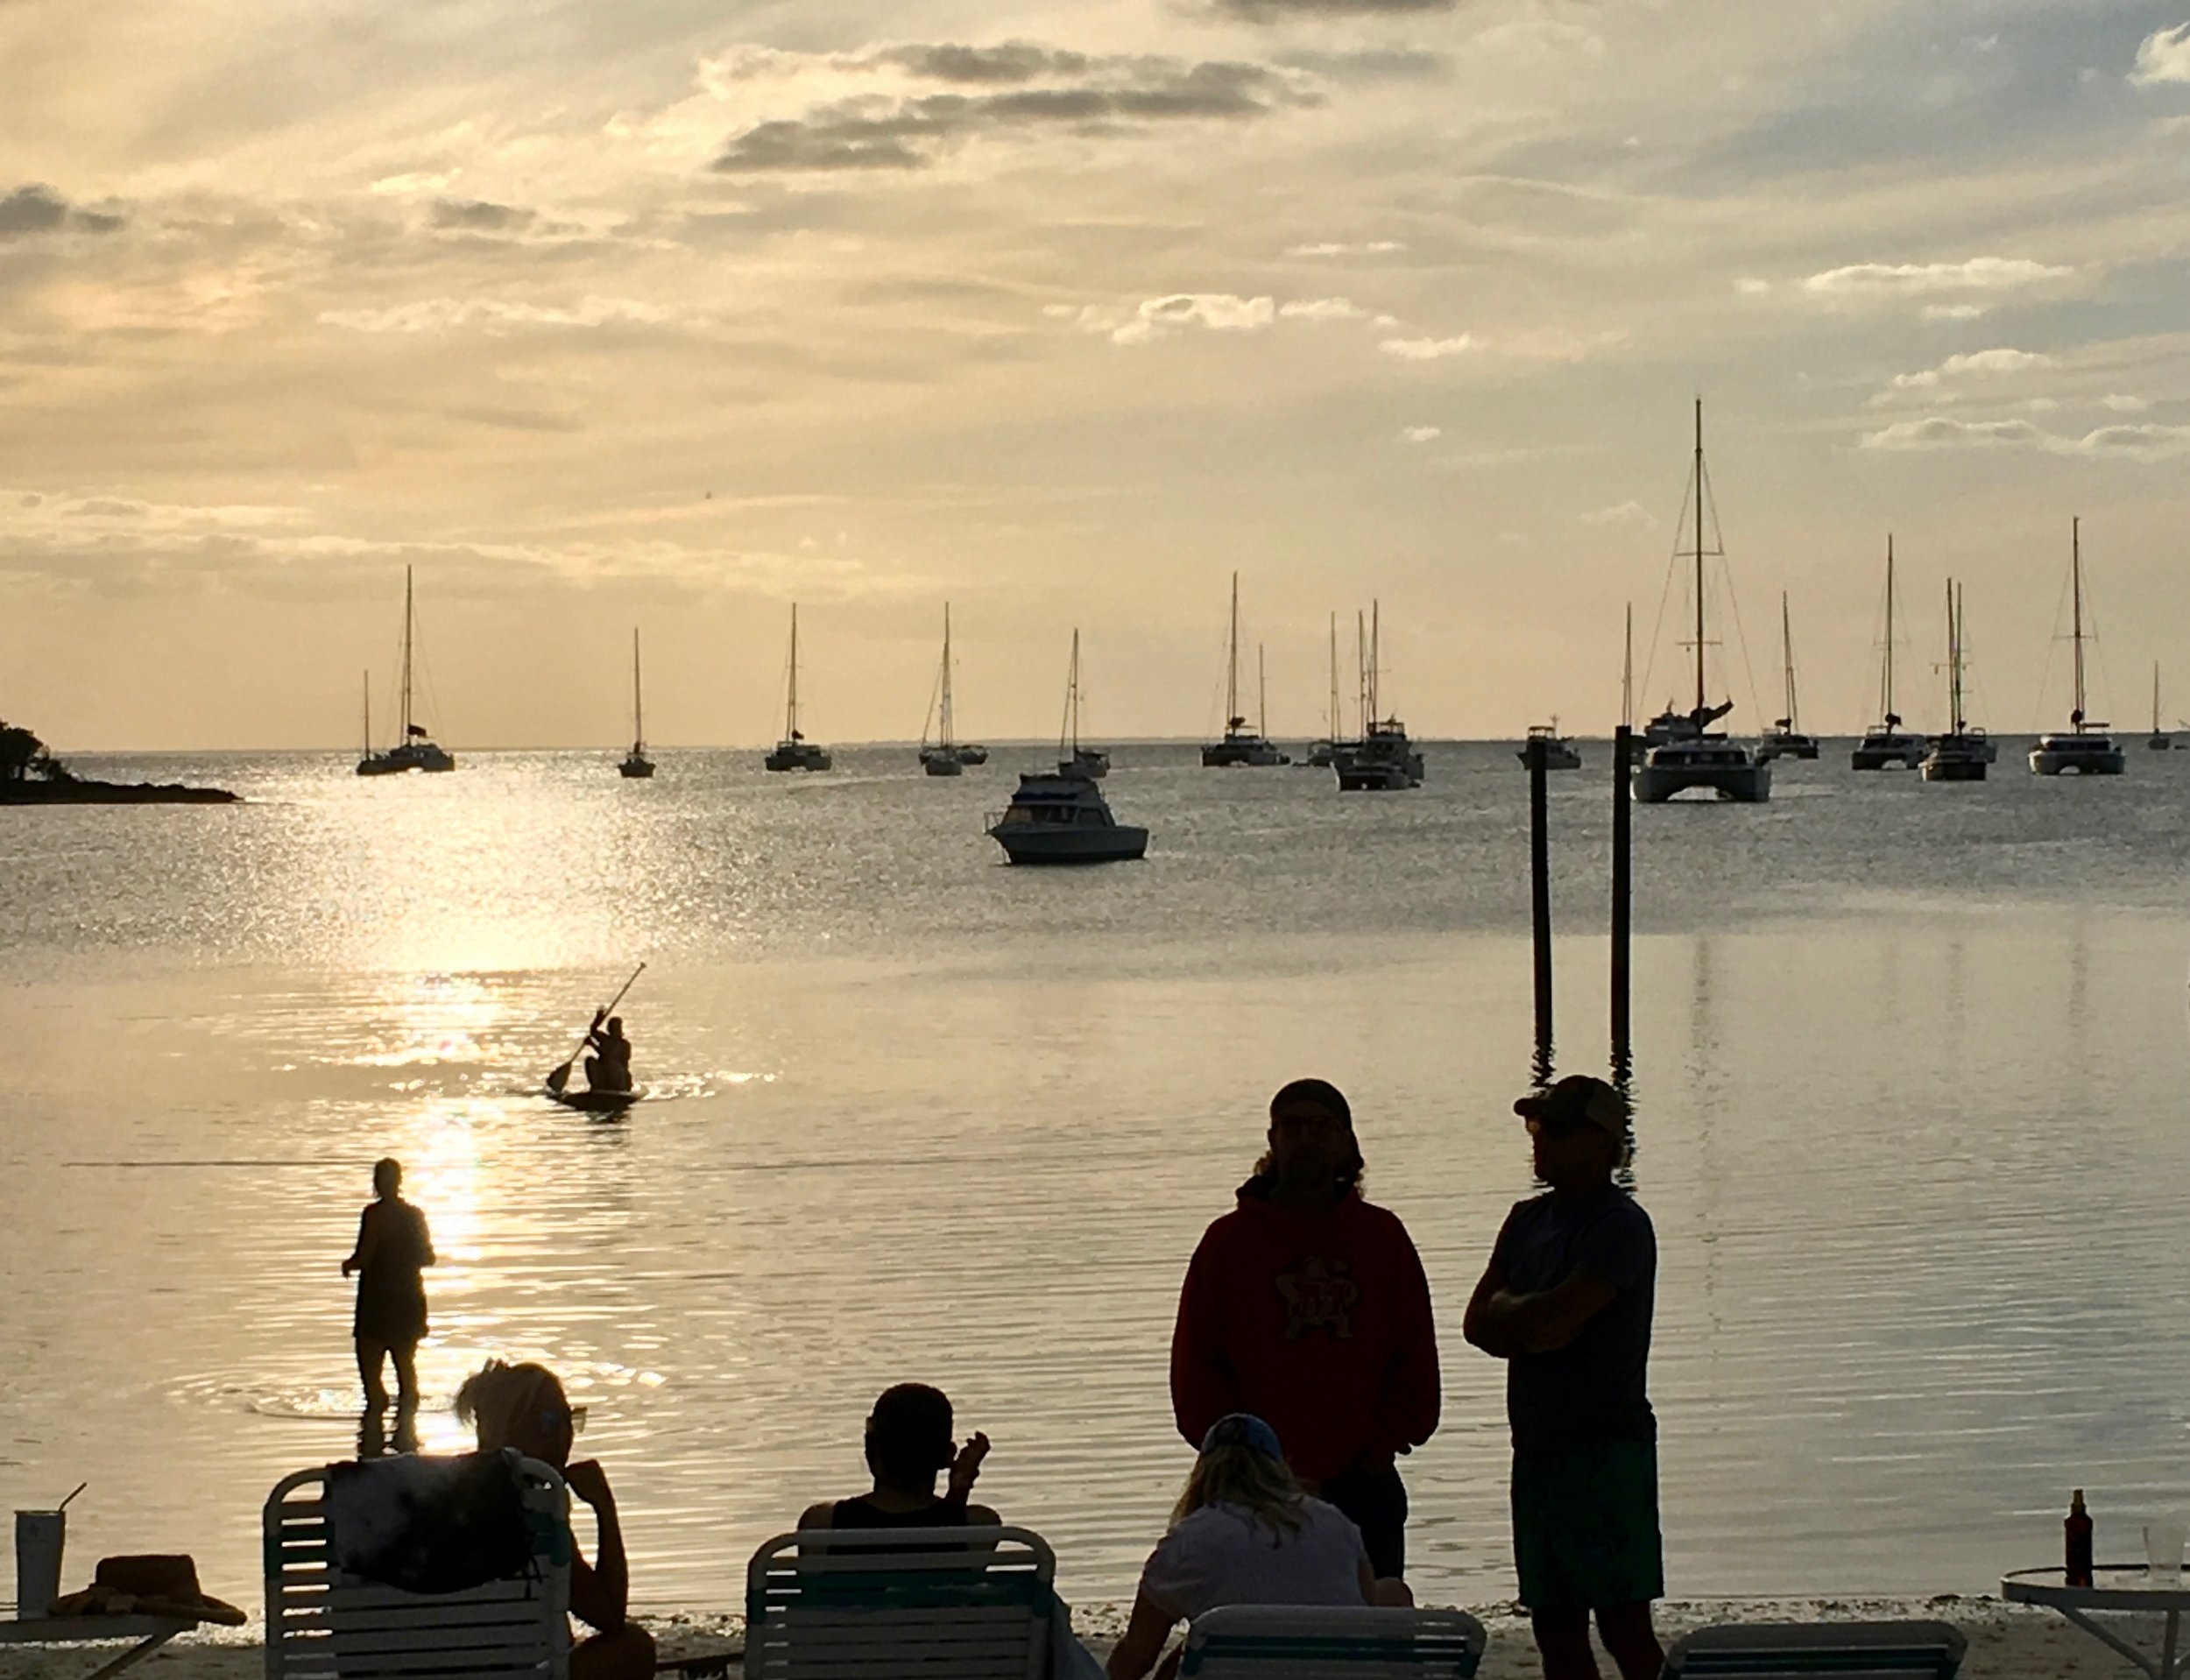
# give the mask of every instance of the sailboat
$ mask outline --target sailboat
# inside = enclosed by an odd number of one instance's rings
[[[639,632],[634,626],[632,666],[633,681],[633,740],[632,747],[618,766],[619,774],[625,779],[649,779],[654,774],[655,766],[646,753],[644,737],[640,679]]]
[[[1379,791],[1409,789],[1421,786],[1424,771],[1424,757],[1409,740],[1403,724],[1395,716],[1381,717],[1381,602],[1373,601],[1361,677],[1361,738],[1333,752],[1333,767],[1340,791]],[[1357,613],[1357,653],[1360,646],[1360,619]]]
[[[1323,738],[1311,744],[1302,763],[1302,767],[1328,768],[1332,766],[1334,753],[1341,743],[1339,713],[1337,645],[1336,640],[1336,614],[1330,614],[1329,636],[1329,700],[1326,718],[1328,734]]]
[[[1704,528],[1707,488],[1703,443],[1701,400],[1695,402],[1695,442],[1691,488],[1695,506],[1693,553],[1677,555],[1694,561],[1694,705],[1678,728],[1660,739],[1657,731],[1665,716],[1653,722],[1650,747],[1633,782],[1634,798],[1642,802],[1662,802],[1685,790],[1700,787],[1737,802],[1761,802],[1770,799],[1770,765],[1753,759],[1748,750],[1721,735],[1709,735],[1707,726],[1732,711],[1732,700],[1713,707],[1707,700],[1706,685],[1705,560],[1712,552],[1706,547]]]
[[[802,771],[823,772],[831,770],[833,760],[827,749],[807,741],[797,725],[798,695],[797,683],[798,664],[797,609],[794,602],[791,611],[791,625],[788,675],[785,735],[764,759],[765,769],[773,772]]]
[[[2153,668],[2152,702],[2152,729],[2146,743],[2148,749],[2158,751],[2171,751],[2173,745],[2171,734],[2162,730],[2160,723],[2159,665],[2156,660]]]
[[[944,604],[943,653],[938,683],[940,726],[937,739],[932,745],[927,739],[925,724],[918,757],[924,772],[931,777],[957,777],[962,775],[964,761],[952,738],[953,720],[950,609],[947,601]]]
[[[1221,741],[1203,746],[1200,761],[1204,767],[1251,766],[1265,767],[1287,765],[1290,759],[1268,741],[1261,726],[1250,731],[1239,702],[1239,582],[1236,569],[1232,575],[1231,610],[1227,644],[1226,719]]]
[[[2120,775],[2125,771],[2125,757],[2102,724],[2086,719],[2087,697],[2080,571],[2080,519],[2072,521],[2073,670],[2073,702],[2069,731],[2043,734],[2029,753],[2030,770],[2038,774]]]
[[[1111,764],[1106,750],[1083,746],[1079,741],[1080,698],[1079,636],[1077,628],[1073,632],[1066,699],[1058,748],[1058,774],[1097,780],[1106,776]]]
[[[1969,728],[1965,715],[1965,636],[1961,591],[1950,577],[1946,585],[1950,727],[1946,733],[1931,738],[1930,748],[1920,766],[1925,781],[1983,781],[1995,749],[1983,730]]]
[[[368,695],[367,742],[365,753],[356,766],[356,774],[370,776],[399,773],[413,770],[433,773],[454,771],[456,759],[431,740],[428,731],[413,719],[413,653],[415,621],[413,569],[406,566],[405,612],[400,673],[399,732],[396,745],[381,752],[371,750]]]
[[[1783,590],[1783,654],[1785,716],[1774,720],[1773,726],[1761,738],[1756,755],[1759,763],[1767,764],[1780,757],[1814,761],[1819,755],[1819,745],[1815,738],[1799,731],[1795,670],[1792,660],[1791,628],[1787,595]]]
[[[1883,653],[1880,722],[1869,728],[1851,754],[1852,767],[1860,771],[1918,767],[1925,755],[1926,744],[1924,737],[1902,730],[1902,719],[1894,708],[1895,569],[1893,537],[1889,533],[1887,547],[1885,635]]]

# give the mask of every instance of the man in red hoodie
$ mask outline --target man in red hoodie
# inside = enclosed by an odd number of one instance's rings
[[[1183,1288],[1171,1351],[1170,1385],[1176,1421],[1183,1437],[1197,1445],[1217,1418],[1239,1410],[1264,1417],[1284,1442],[1294,1474],[1360,1527],[1376,1577],[1402,1578],[1407,1499],[1394,1458],[1428,1440],[1439,1421],[1439,1373],[1430,1291],[1418,1255],[1397,1216],[1364,1202],[1357,1188],[1363,1164],[1346,1098],[1325,1080],[1303,1079],[1285,1085],[1271,1102],[1268,1150],[1238,1194],[1238,1208],[1210,1225],[1191,1260]]]

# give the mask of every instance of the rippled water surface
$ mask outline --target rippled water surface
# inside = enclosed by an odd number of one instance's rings
[[[995,1441],[982,1496],[1056,1542],[1068,1597],[1123,1598],[1189,1462],[1169,1426],[1164,1366],[1176,1288],[1191,1246],[1251,1163],[1275,1084],[1315,1071],[1353,1096],[1375,1198],[1409,1221],[1437,1289],[1447,1378],[1445,1427],[1409,1464],[1417,1584],[1440,1599],[1509,1593],[1501,1370],[1459,1342],[1459,1312],[1506,1206],[1530,1186],[1511,1102],[1530,1071],[1524,780],[1506,748],[1435,745],[1418,794],[1340,798],[1322,773],[1198,771],[1183,749],[1121,750],[1109,797],[1155,836],[1146,864],[1064,873],[1007,870],[981,829],[1021,752],[950,783],[919,778],[908,751],[842,751],[830,777],[764,777],[753,753],[667,753],[655,782],[622,783],[606,755],[488,753],[450,777],[360,782],[335,758],[232,757],[92,765],[100,773],[219,780],[251,796],[237,808],[0,810],[0,1498],[37,1506],[90,1479],[71,1514],[70,1582],[101,1552],[191,1549],[210,1591],[257,1604],[257,1505],[278,1476],[355,1445],[346,1254],[375,1156],[400,1156],[440,1245],[423,1379],[441,1401],[485,1353],[540,1357],[569,1375],[620,1493],[644,1605],[734,1608],[748,1552],[810,1500],[858,1490],[863,1412],[887,1381],[937,1380]],[[2130,1555],[2145,1516],[2190,1512],[2185,854],[2190,757],[2138,754],[2118,783],[2034,781],[2010,750],[1982,787],[1784,765],[1770,807],[1637,809],[1636,1180],[1662,1247],[1656,1360],[1671,1586],[1679,1594],[1982,1588],[2005,1568],[2052,1559],[2069,1486],[2089,1488],[2104,1549]],[[1554,793],[1562,1070],[1602,1069],[1607,785],[1601,745]],[[536,1094],[596,1002],[642,956],[650,966],[625,1006],[650,1099],[618,1125],[566,1113]]]

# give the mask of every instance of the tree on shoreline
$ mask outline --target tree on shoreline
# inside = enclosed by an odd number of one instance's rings
[[[62,761],[53,758],[45,743],[29,729],[0,721],[0,781],[22,781],[32,776],[48,781],[73,781],[76,778]]]

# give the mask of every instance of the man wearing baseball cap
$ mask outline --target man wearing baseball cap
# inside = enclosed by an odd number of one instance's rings
[[[1508,1362],[1508,1409],[1514,1451],[1511,1504],[1521,1601],[1529,1607],[1547,1680],[1597,1680],[1589,1633],[1590,1616],[1624,1680],[1655,1680],[1664,1662],[1650,1608],[1664,1590],[1657,1495],[1656,1425],[1645,1384],[1653,1305],[1656,1244],[1650,1218],[1612,1176],[1626,1158],[1629,1109],[1620,1091],[1592,1076],[1571,1076],[1513,1105],[1528,1124],[1536,1174],[1551,1189],[1513,1206],[1466,1310],[1463,1332],[1468,1342]]]

